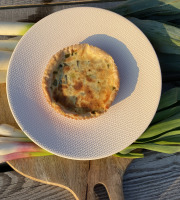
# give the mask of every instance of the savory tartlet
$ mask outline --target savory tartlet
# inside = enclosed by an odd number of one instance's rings
[[[65,116],[75,119],[85,119],[99,116],[101,114],[107,111],[114,99],[119,89],[119,76],[117,68],[112,57],[104,51],[94,46],[87,44],[77,44],[63,49],[56,53],[50,60],[45,70],[42,83],[42,87],[47,100],[54,109]]]

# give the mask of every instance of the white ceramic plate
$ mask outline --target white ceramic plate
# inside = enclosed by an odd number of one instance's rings
[[[57,155],[68,158],[81,160],[96,159],[109,156],[124,149],[136,140],[145,130],[151,121],[156,111],[159,102],[161,90],[161,77],[160,68],[156,54],[149,41],[139,29],[125,18],[112,12],[103,9],[88,7],[77,7],[63,10],[52,14],[44,18],[33,26],[25,35],[18,44],[12,56],[8,70],[7,85],[7,91],[10,107],[17,122],[23,131],[37,144],[43,148]],[[106,113],[95,119],[81,120],[75,120],[67,118],[55,112],[47,102],[44,96],[41,86],[42,77],[46,66],[52,55],[63,48],[78,43],[88,43],[101,48],[110,54],[114,59],[118,67],[120,78],[120,89],[114,103]]]

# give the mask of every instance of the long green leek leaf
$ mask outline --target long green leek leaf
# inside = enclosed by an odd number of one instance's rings
[[[159,111],[163,109],[168,108],[168,107],[173,105],[180,101],[180,87],[175,87],[177,88],[173,88],[162,94],[158,108],[158,112]]]
[[[154,125],[150,126],[139,138],[139,139],[143,139],[153,137],[161,134],[165,132],[167,132],[176,128],[179,128],[180,126],[180,113],[179,113],[175,115]]]
[[[162,139],[163,141],[163,137],[164,138],[172,136],[174,137],[174,136],[178,135],[179,138],[180,136],[180,130],[177,130],[168,132],[158,135],[157,135],[153,137],[143,139],[139,139],[134,143],[142,143],[153,142],[158,141]]]
[[[155,116],[152,121],[151,124],[153,124],[166,119],[176,114],[180,113],[180,106],[176,106],[168,109],[166,109],[162,111],[157,112],[155,115]]]
[[[170,25],[164,24],[163,23],[151,20],[141,20],[136,18],[130,17],[131,18],[127,18],[143,31],[143,33],[147,36],[150,41],[155,49],[160,52],[164,53],[175,54],[180,54],[180,28],[174,27]]]
[[[162,73],[163,72],[172,73],[174,72],[175,73],[180,73],[180,56],[178,55],[171,54],[157,53],[161,68]]]
[[[154,144],[162,144],[163,145],[170,144],[173,145],[171,144],[175,145],[178,144],[179,146],[180,142],[180,134],[177,135],[175,135],[167,137],[163,137],[157,140],[153,141]],[[180,129],[179,132],[180,133]]]
[[[139,149],[146,149],[148,150],[160,152],[170,154],[178,152],[180,152],[180,144],[179,146],[165,145],[160,145],[151,143],[148,143],[144,144],[133,144],[128,147],[119,153],[123,154],[127,154],[131,152],[132,150]]]
[[[132,153],[124,154],[118,153],[113,155],[116,157],[127,158],[143,158],[144,156],[144,154],[140,153]]]
[[[162,21],[164,22],[173,20],[178,19],[179,19],[180,11],[180,2],[176,0],[130,0],[126,1],[122,4],[111,9],[111,10],[120,14],[124,16],[131,16],[144,19],[150,19]]]

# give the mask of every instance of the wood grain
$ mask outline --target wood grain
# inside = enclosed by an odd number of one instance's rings
[[[62,187],[70,191],[74,195],[75,199],[82,200],[95,200],[96,196],[94,190],[95,185],[99,183],[103,184],[107,190],[109,198],[112,199],[123,200],[122,179],[127,166],[129,165],[132,160],[130,159],[123,159],[114,157],[110,157],[103,159],[92,161],[76,161],[62,158],[55,156],[46,156],[48,157],[31,158],[21,159],[8,162],[16,171],[25,176],[34,180],[39,181],[43,183],[50,184]]]
[[[28,179],[14,171],[10,172],[2,173],[0,173],[0,186],[1,184],[0,191],[0,199],[3,200],[30,200],[28,199],[35,200],[40,200],[44,199],[49,200],[74,200],[74,198],[72,194],[66,190],[62,188],[54,186],[44,184]]]
[[[158,153],[150,151],[145,151],[145,158],[141,159],[137,159],[133,160],[131,164],[126,171],[123,178],[123,182],[124,194],[125,200],[180,200],[180,193],[179,195],[180,188],[180,153],[172,154],[171,155],[167,154]],[[43,200],[73,200],[75,199],[71,193],[59,187],[55,186],[48,185],[37,182],[27,178],[14,171],[9,172],[0,173],[0,199],[3,200]],[[106,191],[100,186],[96,186],[96,200],[110,200],[107,196]]]
[[[69,5],[50,6],[44,7],[40,7],[26,8],[8,9],[0,10],[0,21],[8,21],[15,22],[13,21],[29,22],[33,22],[35,23],[44,17],[54,12],[59,11],[63,9],[75,7],[86,6],[96,7],[108,9],[116,6],[123,3],[121,2],[123,1],[107,2],[103,2],[103,1],[100,3],[91,3],[87,5],[88,4],[81,4],[75,5],[77,4]],[[22,3],[26,4],[27,3],[32,4],[38,2],[38,3],[43,2],[54,2],[56,1],[48,0],[37,0],[39,1],[33,0],[27,0],[19,1],[17,0],[13,1],[1,0],[0,2],[0,6],[9,5],[19,4]]]
[[[7,9],[5,10],[10,9],[20,9],[24,8],[43,7],[58,6],[65,5],[73,5],[86,4],[86,5],[94,3],[111,2],[113,1],[111,0],[102,0],[104,1],[100,0],[66,0],[56,1],[48,0],[50,1],[45,0],[47,1],[41,1],[39,4],[38,2],[32,3],[24,3],[22,2],[17,4],[9,5],[2,5],[0,6],[0,10]],[[114,0],[114,2],[116,1],[120,1],[118,0]]]

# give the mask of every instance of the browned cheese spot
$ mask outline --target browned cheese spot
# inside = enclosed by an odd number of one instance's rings
[[[73,87],[74,87],[75,90],[81,90],[81,89],[83,85],[83,83],[79,81],[80,82],[76,81]]]
[[[91,100],[94,98],[93,93],[91,90],[87,85],[85,88],[85,93],[88,99]]]
[[[86,79],[87,81],[92,82],[93,82],[93,79],[88,75],[87,74]]]
[[[111,93],[110,91],[107,91],[104,102],[105,104],[108,100],[109,102],[109,100]]]
[[[70,66],[66,66],[63,68],[63,72],[66,73],[70,70]]]
[[[68,86],[66,85],[62,85],[62,89],[68,89]]]

